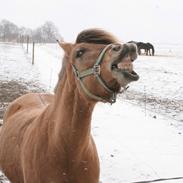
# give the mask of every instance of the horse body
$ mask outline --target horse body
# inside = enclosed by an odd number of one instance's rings
[[[141,50],[144,50],[146,56],[147,55],[154,56],[155,51],[154,46],[150,43],[138,42],[134,41],[130,41],[127,43],[133,43],[137,45],[138,50],[138,54],[141,55]]]
[[[89,30],[83,32],[79,35],[75,44],[65,43],[59,43],[65,52],[65,56],[63,60],[63,66],[59,76],[60,77],[54,95],[44,94],[28,94],[17,99],[10,105],[4,117],[4,123],[0,135],[0,167],[12,183],[87,183],[99,183],[99,160],[95,144],[91,135],[91,120],[93,109],[98,101],[109,102],[115,94],[120,92],[120,88],[125,86],[132,81],[138,80],[138,76],[132,69],[132,61],[137,58],[135,45],[126,45],[116,44],[116,40],[105,32],[98,30]],[[93,69],[88,69],[94,65]],[[110,43],[114,44],[105,46]]]
[[[24,151],[26,150],[24,147],[25,142],[31,138],[32,142],[28,144],[27,150],[30,150],[32,154],[36,153],[31,151],[31,147],[34,146],[34,141],[37,133],[41,133],[42,126],[40,123],[34,130],[34,134],[31,136],[29,135],[31,130],[29,129],[33,129],[37,122],[38,124],[40,120],[36,120],[37,117],[44,116],[43,112],[46,107],[42,102],[40,98],[40,94],[29,94],[19,98],[12,103],[8,108],[4,118],[4,122],[0,136],[1,140],[0,143],[1,147],[0,156],[1,167],[5,173],[12,182],[19,183],[26,182],[24,179],[24,173],[22,167],[24,156],[29,161],[28,157],[25,156]],[[42,137],[42,136],[36,140],[38,144]],[[40,147],[44,148],[45,144]],[[30,181],[34,182],[31,177]],[[34,171],[33,168],[29,170]]]
[[[60,104],[65,106],[63,108],[58,106],[53,112],[54,105],[47,102],[54,96],[44,96],[44,98],[40,100],[40,94],[31,94],[23,96],[10,105],[9,111],[14,110],[15,105],[19,106],[15,114],[9,117],[5,123],[0,144],[5,149],[0,151],[0,157],[1,167],[9,179],[14,183],[30,183],[34,182],[39,183],[51,183],[49,182],[58,183],[64,182],[77,183],[87,182],[90,183],[98,183],[99,175],[99,168],[98,157],[96,156],[96,148],[90,133],[90,120],[93,107],[85,105],[80,100],[77,104],[73,104],[75,95],[71,93],[66,93],[67,96],[63,96],[64,100],[60,97],[61,103]],[[37,103],[27,108],[34,99],[38,98]],[[64,123],[64,119],[69,119],[65,122],[69,122],[74,123],[68,126],[68,123]],[[25,103],[25,99],[29,98],[31,102]],[[94,163],[95,170],[92,168]],[[7,162],[9,162],[9,166],[7,166]],[[80,140],[85,139],[84,142]],[[56,112],[59,115],[55,115]]]

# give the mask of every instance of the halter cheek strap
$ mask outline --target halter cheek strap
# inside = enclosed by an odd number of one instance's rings
[[[102,63],[104,56],[106,52],[112,45],[113,44],[110,44],[106,46],[99,55],[96,61],[96,62],[93,67],[86,70],[80,72],[76,67],[75,65],[72,65],[73,71],[79,82],[81,86],[81,87],[85,93],[87,95],[91,98],[97,100],[105,102],[107,102],[111,103],[111,104],[116,102],[116,92],[115,92],[108,87],[105,81],[101,78],[100,71],[100,64]],[[112,97],[109,99],[107,99],[103,97],[95,95],[88,90],[84,84],[82,79],[90,75],[94,75],[101,86],[108,92],[112,94]]]

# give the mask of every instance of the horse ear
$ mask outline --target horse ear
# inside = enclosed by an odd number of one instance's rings
[[[70,51],[71,52],[73,45],[74,44],[63,42],[64,41],[59,41],[57,40],[58,43],[60,47],[64,50],[66,55],[69,55]]]

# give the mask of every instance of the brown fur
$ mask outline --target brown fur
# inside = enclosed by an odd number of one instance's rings
[[[104,31],[91,29],[80,33],[75,44],[65,43],[59,43],[65,52],[65,56],[63,60],[63,66],[59,76],[59,80],[54,95],[44,94],[27,94],[15,100],[9,107],[4,117],[4,123],[0,135],[0,167],[12,183],[95,183],[99,183],[99,162],[96,147],[90,132],[91,130],[91,118],[94,107],[97,101],[91,99],[84,94],[72,70],[71,64],[75,64],[80,71],[92,66],[100,52],[106,45],[117,41],[114,37]],[[106,65],[109,61],[111,57],[111,51],[106,53],[102,66],[101,64],[102,76],[112,89],[119,91],[119,85],[107,69]],[[94,94],[110,98],[110,94],[105,91],[96,81],[95,77],[91,76],[83,80],[85,84]],[[86,52],[80,59],[75,59],[75,51],[81,47],[86,48]]]

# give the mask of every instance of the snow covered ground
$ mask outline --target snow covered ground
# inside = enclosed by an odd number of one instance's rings
[[[29,83],[28,87],[33,87],[35,83],[41,85],[40,78],[40,74],[36,67],[31,65],[31,60],[30,55],[27,55],[25,51],[21,46],[22,45],[5,43],[0,43],[0,79],[1,81],[5,80],[7,81],[16,80],[20,82],[22,82]]]
[[[113,105],[99,103],[94,110],[92,122],[92,132],[98,149],[101,165],[101,183],[125,183],[162,178],[176,177],[183,176],[183,96],[183,72],[183,45],[155,45],[156,51],[156,56],[152,57],[148,56],[139,56],[138,60],[134,63],[135,69],[141,77],[139,81],[131,84],[127,92],[119,96],[117,102]],[[0,44],[0,80],[10,79],[15,79],[23,81],[31,81],[44,87],[49,91],[52,92],[57,81],[58,73],[61,67],[61,60],[63,53],[61,49],[56,44],[42,45],[36,45],[35,50],[35,65],[31,66],[31,45],[29,54],[25,54],[25,44],[23,49],[20,45]],[[168,182],[182,183],[183,180],[175,180]]]

